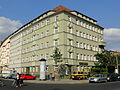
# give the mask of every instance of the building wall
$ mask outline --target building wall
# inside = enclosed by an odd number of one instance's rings
[[[10,53],[10,39],[8,38],[4,40],[1,45],[0,50],[0,61],[1,71],[6,70],[8,70],[9,63]]]
[[[21,32],[18,33],[17,31],[10,39],[10,59],[9,68],[14,71],[21,73],[21,57],[22,43],[22,36]]]
[[[76,70],[80,70],[85,67],[89,67],[93,66],[95,61],[97,61],[94,55],[98,52],[101,52],[102,49],[101,49],[100,45],[104,45],[103,42],[103,28],[96,24],[96,22],[91,20],[90,19],[83,16],[81,16],[75,12],[68,12],[64,11],[56,13],[55,13],[51,11],[43,15],[37,19],[23,27],[21,31],[11,37],[11,61],[10,68],[15,69],[20,72],[27,73],[39,73],[39,60],[43,58],[44,58],[48,61],[46,63],[48,67],[48,71],[50,72],[54,70],[53,64],[54,65],[55,65],[54,61],[51,57],[56,46],[57,47],[59,48],[63,56],[62,57],[63,62],[57,64],[67,64],[73,66],[74,66],[73,70],[78,69]]]

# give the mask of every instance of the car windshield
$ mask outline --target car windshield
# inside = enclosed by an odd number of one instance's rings
[[[100,74],[96,74],[91,77],[101,77],[101,75]]]
[[[75,72],[73,72],[73,74],[78,74]]]
[[[33,76],[30,74],[26,74],[26,76]]]

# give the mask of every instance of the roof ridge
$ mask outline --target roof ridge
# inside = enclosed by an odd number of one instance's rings
[[[63,10],[70,11],[70,12],[74,10],[71,10],[61,5],[58,6],[50,11],[59,12]]]

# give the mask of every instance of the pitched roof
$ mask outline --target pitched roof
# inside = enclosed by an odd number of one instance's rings
[[[58,12],[63,11],[61,10],[71,11],[69,12],[74,11],[67,8],[63,7],[65,6],[59,5],[59,6],[51,10],[51,11]]]

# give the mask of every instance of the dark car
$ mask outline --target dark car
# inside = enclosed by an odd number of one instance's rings
[[[120,74],[117,74],[117,80],[120,81]]]
[[[118,79],[118,74],[108,74],[107,77],[107,81],[110,81],[108,82],[113,81],[117,81]]]

